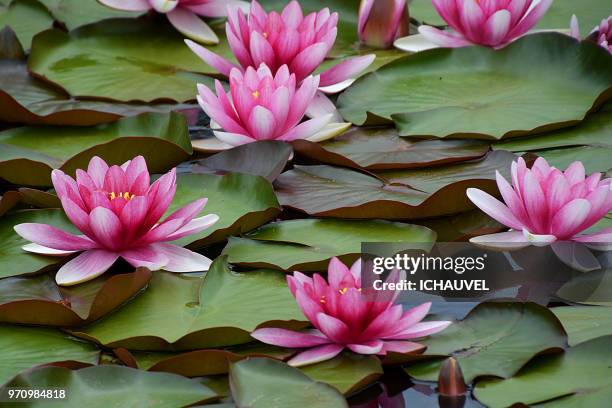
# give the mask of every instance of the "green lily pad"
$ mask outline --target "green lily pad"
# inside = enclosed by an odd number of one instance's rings
[[[58,197],[54,194],[49,192],[23,187],[25,188],[19,188],[18,190],[21,196],[21,201],[25,204],[38,208],[61,208],[61,202]]]
[[[566,333],[554,314],[547,308],[531,303],[507,303],[487,302],[479,305],[468,314],[465,319],[450,326],[442,332],[421,342],[428,347],[424,355],[433,358],[405,368],[410,375],[420,380],[433,381],[437,380],[442,356],[452,356],[458,361],[467,382],[472,382],[475,378],[483,376],[495,376],[505,378],[512,376],[526,363],[536,355],[548,351],[562,349],[566,344]]]
[[[292,143],[296,153],[321,162],[340,166],[371,170],[377,170],[436,166],[480,158],[488,152],[489,146],[481,142],[465,140],[444,142],[435,140],[408,140],[398,136],[397,130],[390,128],[359,128],[355,127],[343,134],[323,143],[315,143],[304,140],[297,140]]]
[[[495,143],[492,148],[508,150],[515,152],[530,152],[543,157],[552,165],[564,169],[574,161],[579,160],[583,162],[588,172],[606,172],[611,166],[609,158],[612,151],[612,143],[609,139],[612,129],[612,103],[606,103],[598,112],[588,115],[584,121],[575,126],[527,138],[513,139]]]
[[[233,397],[238,407],[264,408],[308,407],[313,408],[348,408],[348,404],[342,395],[334,388],[324,383],[315,381],[298,369],[291,367],[284,363],[275,360],[262,358],[250,358],[231,365],[230,372],[230,380]]]
[[[362,389],[376,381],[383,373],[383,371],[380,359],[375,356],[362,356],[347,352],[330,360],[300,368],[302,372],[309,376],[313,380],[329,384],[345,395],[349,395]]]
[[[188,350],[220,347],[246,343],[252,340],[248,334],[265,323],[273,322],[274,326],[301,327],[304,317],[287,287],[284,275],[270,271],[258,271],[241,274],[230,272],[224,258],[217,258],[204,278],[195,278],[164,272],[155,272],[146,291],[116,312],[97,322],[78,330],[74,334],[113,348],[123,347],[132,350],[166,350],[171,343],[174,350]]]
[[[572,15],[576,14],[579,19],[584,36],[603,19],[610,14],[610,7],[607,0],[585,0],[578,2],[574,0],[555,0],[547,12],[536,26],[536,28],[545,29],[567,29]],[[431,0],[412,0],[409,6],[412,17],[419,21],[432,25],[444,26],[446,23],[438,14],[433,6]]]
[[[220,152],[209,157],[195,162],[192,171],[196,173],[217,173],[234,172],[262,176],[271,182],[275,180],[285,167],[292,153],[291,145],[285,142],[268,140],[263,140],[235,147],[231,149]]]
[[[568,282],[557,291],[557,295],[564,300],[571,302],[590,305],[612,306],[612,269],[607,269],[603,270],[598,270],[582,274],[574,278]]]
[[[295,270],[306,271],[317,271],[326,270],[328,262],[332,257],[339,257],[345,262],[355,261],[361,253],[361,242],[389,242],[422,244],[435,242],[435,233],[427,228],[414,225],[376,220],[357,221],[330,219],[303,219],[270,223],[242,238],[231,237],[223,252],[228,255],[229,262],[243,266],[273,268],[291,272]]]
[[[69,125],[88,126],[114,121],[124,116],[131,116],[146,112],[166,113],[176,109],[193,109],[195,105],[161,103],[157,104],[119,103],[106,101],[78,100],[73,98],[60,88],[31,76],[24,61],[16,60],[0,60],[0,120],[10,122],[32,124]]]
[[[58,330],[42,328],[29,328],[20,326],[0,325],[0,342],[3,352],[0,356],[0,387],[20,372],[31,367],[50,364],[83,365],[96,364],[99,356],[98,350],[91,344],[76,340]]]
[[[551,309],[563,325],[568,334],[568,343],[572,346],[600,337],[605,336],[612,335],[612,308],[608,307],[588,306],[574,306],[572,307],[556,307]]]
[[[281,175],[275,182],[276,191],[281,205],[316,216],[331,217],[355,218],[415,219],[449,215],[471,210],[474,206],[465,195],[466,188],[475,187],[496,195],[495,170],[499,170],[501,174],[508,175],[514,155],[504,151],[497,151],[489,154],[482,159],[447,166],[408,170],[382,171],[370,175],[343,168],[327,166],[297,166]]]
[[[27,210],[15,212],[0,218],[0,278],[36,273],[64,261],[62,257],[45,256],[32,254],[24,251],[21,246],[30,243],[16,234],[13,228],[16,225],[22,223],[43,223],[51,225],[72,233],[79,234],[79,232],[67,218],[62,210],[56,209],[46,209],[44,210]]]
[[[70,95],[104,98],[117,101],[146,101],[170,100],[182,102],[196,99],[196,83],[213,86],[212,78],[205,76],[206,66],[184,43],[184,37],[166,22],[153,19],[114,19],[78,28],[68,34],[59,30],[49,30],[34,37],[28,68],[37,75],[63,87]],[[225,47],[221,44],[212,49]]]
[[[481,210],[477,210],[466,212],[451,216],[429,219],[418,221],[418,223],[431,229],[437,233],[438,242],[445,242],[466,241],[473,237],[506,231],[507,227],[501,224],[493,219]]]
[[[185,353],[167,352],[131,352],[125,349],[114,350],[115,354],[125,363],[135,368],[144,369],[151,371],[168,372],[188,377],[198,377],[223,374],[227,374],[229,370],[229,364],[250,357],[265,357],[283,360],[295,354],[295,350],[284,349],[266,345],[247,345],[225,349],[216,349],[198,350]]]
[[[547,131],[578,123],[595,106],[605,101],[608,96],[602,95],[612,87],[612,73],[608,68],[612,58],[603,48],[591,43],[580,43],[568,36],[556,33],[543,33],[526,36],[500,51],[482,47],[469,47],[454,49],[435,49],[404,57],[385,66],[374,73],[361,78],[338,98],[338,108],[346,119],[358,125],[366,124],[369,114],[387,121],[393,119],[401,136],[466,137],[498,139]]]
[[[117,10],[103,5],[96,0],[38,0],[44,4],[56,20],[62,22],[68,30],[72,30],[80,26],[112,18],[133,18],[139,16],[143,12],[129,12]]]
[[[86,168],[91,157],[97,155],[114,164],[120,164],[138,155],[145,156],[150,172],[163,172],[183,161],[192,153],[187,126],[184,116],[177,113],[164,114],[144,114],[135,117],[125,118],[113,123],[87,127],[67,127],[59,128],[55,126],[19,127],[0,132],[0,178],[16,184],[39,186],[51,186],[51,169],[58,168],[73,175],[77,168]]]
[[[0,29],[6,26],[11,27],[15,32],[20,42],[25,49],[30,49],[32,38],[35,34],[51,27],[53,23],[53,19],[45,7],[35,0],[14,0],[7,6],[0,5]]]
[[[46,367],[22,374],[14,379],[8,386],[15,388],[28,389],[44,389],[50,387],[65,390],[67,397],[62,400],[39,399],[28,402],[27,407],[41,407],[74,408],[88,407],[95,408],[145,406],[149,408],[164,408],[190,406],[218,398],[216,393],[199,382],[172,374],[146,372],[127,367],[108,365],[101,365],[73,371],[59,367]]]
[[[176,244],[195,248],[226,239],[228,236],[247,232],[274,218],[280,211],[279,205],[271,185],[268,181],[261,177],[235,173],[230,173],[224,176],[208,174],[178,174],[177,179],[177,191],[174,199],[168,210],[167,215],[185,205],[203,197],[209,198],[207,204],[200,215],[216,214],[221,218],[212,227],[196,234],[191,235],[175,242]]]
[[[77,286],[66,288],[61,288],[57,286],[54,279],[48,275],[42,275],[28,278],[18,277],[8,278],[0,280],[0,322],[53,326],[74,326],[97,320],[120,306],[144,288],[151,278],[151,272],[145,269],[137,269],[135,272],[110,276],[106,274],[96,279]]]
[[[521,403],[539,407],[560,407],[564,408],[575,407],[595,407],[606,406],[612,393],[612,378],[609,374],[612,363],[612,355],[609,351],[612,347],[612,335],[591,340],[568,349],[565,353],[539,357],[531,362],[512,378],[504,380],[484,380],[478,383],[475,390],[476,397],[483,403],[492,408],[511,406],[516,403]]]

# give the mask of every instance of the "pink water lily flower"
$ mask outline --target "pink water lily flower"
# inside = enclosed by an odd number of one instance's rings
[[[451,323],[447,321],[423,321],[432,304],[426,303],[404,312],[401,305],[393,305],[397,295],[371,299],[363,294],[361,288],[361,261],[356,262],[350,269],[337,259],[333,257],[328,266],[328,283],[321,275],[316,274],[311,278],[299,272],[287,277],[290,290],[304,314],[316,329],[305,332],[298,332],[277,328],[263,328],[255,330],[251,336],[265,343],[285,347],[306,349],[291,359],[288,363],[294,366],[301,366],[331,359],[347,348],[358,354],[384,355],[388,352],[406,353],[423,350],[424,346],[410,340],[424,337],[441,331]],[[394,281],[398,280],[400,274],[395,271]]]
[[[586,40],[594,42],[612,54],[612,15],[607,18],[603,19],[599,25],[592,30],[590,34],[586,38]],[[574,15],[571,20],[570,27],[571,25],[571,35],[575,38],[580,41],[581,37],[579,25],[577,17]]]
[[[419,32],[429,40],[440,46],[453,48],[468,46],[474,44],[497,48],[503,47],[525,34],[536,25],[552,4],[552,0],[432,0],[435,8],[440,15],[454,31],[443,31],[434,27],[424,25],[419,28]]]
[[[248,8],[248,3],[238,0],[97,0],[101,3],[112,8],[125,11],[145,12],[151,10],[165,14],[172,25],[180,32],[186,36],[200,42],[217,44],[219,40],[214,31],[198,16],[213,17],[225,17],[227,14],[227,6],[232,5],[237,7]]]
[[[225,132],[215,131],[215,136],[227,145],[236,146],[260,140],[278,140],[289,141],[300,139],[317,140],[317,133],[332,119],[331,115],[323,115],[300,123],[309,104],[317,91],[319,77],[309,76],[302,81],[301,86],[297,87],[295,74],[290,74],[287,65],[280,68],[274,76],[267,65],[263,64],[256,70],[252,67],[248,67],[244,74],[235,67],[230,74],[230,92],[226,93],[220,82],[216,81],[216,96],[206,85],[198,84],[199,95],[197,99],[203,109]]]
[[[546,245],[559,241],[571,241],[600,244],[612,242],[612,228],[607,228],[592,234],[580,234],[600,220],[612,209],[612,178],[602,179],[600,172],[585,177],[585,168],[581,162],[574,162],[564,172],[554,167],[550,166],[544,158],[538,158],[529,170],[521,157],[517,162],[513,162],[511,168],[512,186],[497,172],[497,184],[505,204],[483,191],[472,188],[467,190],[468,197],[477,206],[494,219],[512,229],[511,231],[472,238],[472,243],[497,244],[502,247],[515,248],[531,244]]]
[[[99,157],[92,157],[86,172],[78,169],[75,180],[58,169],[52,172],[52,182],[68,218],[84,235],[74,235],[47,224],[29,223],[16,225],[14,229],[23,238],[34,243],[23,246],[24,251],[48,255],[67,255],[85,251],[61,267],[56,276],[57,283],[61,285],[72,285],[93,279],[105,272],[120,256],[135,267],[144,267],[154,270],[163,269],[174,272],[207,271],[211,261],[204,256],[168,242],[202,231],[215,223],[219,217],[213,214],[195,218],[205,206],[207,199],[202,198],[174,212],[163,221],[158,222],[172,202],[176,189],[175,168],[151,184],[145,160],[141,155],[119,166],[109,166]]]
[[[409,30],[409,22],[408,9],[406,0],[362,0],[359,9],[358,34],[361,42],[367,45],[380,48],[388,48],[392,46],[394,41],[398,38],[408,34]]]
[[[253,0],[248,17],[238,7],[229,7],[226,28],[228,42],[243,71],[251,66],[257,67],[264,63],[274,72],[286,65],[299,83],[313,73],[322,63],[334,45],[337,33],[338,13],[331,13],[328,8],[304,16],[301,7],[297,1],[291,1],[280,14],[273,11],[268,14],[257,1]],[[350,85],[354,78],[374,61],[375,55],[367,55],[348,59],[322,72],[319,86],[325,91],[331,93],[339,92]],[[229,76],[231,71],[236,65],[206,48],[187,40],[187,45],[208,64],[225,76]]]

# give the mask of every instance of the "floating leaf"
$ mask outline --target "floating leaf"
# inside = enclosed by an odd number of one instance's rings
[[[49,30],[35,37],[28,66],[35,74],[61,86],[73,96],[101,97],[119,101],[143,101],[170,100],[182,102],[196,99],[196,83],[204,83],[212,87],[212,78],[202,75],[206,70],[206,66],[184,43],[184,36],[164,21],[116,19],[81,27],[68,33],[58,30]]]
[[[220,217],[219,221],[210,228],[199,233],[188,236],[174,243],[192,247],[198,247],[223,240],[231,235],[247,232],[274,218],[281,211],[275,195],[270,183],[261,177],[235,173],[231,173],[223,176],[208,174],[178,174],[177,179],[177,191],[174,199],[168,210],[167,215],[185,205],[206,196],[208,200],[206,207],[202,211],[201,215],[213,213]]]
[[[556,33],[541,33],[527,36],[499,51],[483,47],[469,47],[453,49],[435,49],[404,57],[360,79],[338,98],[340,113],[348,120],[358,125],[365,124],[368,113],[388,121],[392,118],[402,136],[471,137],[498,139],[508,136],[517,136],[557,129],[580,121],[592,108],[605,100],[604,94],[612,85],[612,73],[609,69],[610,55],[600,47],[588,42],[579,43],[568,36]]]
[[[478,383],[475,390],[476,397],[482,402],[491,408],[506,407],[519,403],[528,404],[538,404],[537,407],[565,408],[574,407],[599,407],[607,405],[612,395],[612,378],[609,374],[612,363],[612,335],[591,340],[568,349],[565,353],[539,357],[528,364],[515,377],[505,380],[484,380]]]
[[[411,366],[406,369],[410,375],[420,380],[433,381],[437,380],[442,356],[453,356],[458,362],[468,383],[481,376],[496,376],[504,378],[512,376],[528,361],[537,354],[565,347],[566,341],[566,334],[555,315],[546,308],[532,303],[505,303],[490,302],[482,303],[475,308],[461,321],[453,324],[443,331],[421,342],[428,347],[424,356],[430,356],[433,360],[427,360]]]
[[[226,349],[216,349],[200,350],[183,353],[161,352],[130,352],[125,349],[115,350],[116,354],[126,363],[133,362],[135,368],[145,369],[151,371],[168,372],[189,377],[197,377],[222,374],[228,373],[230,363],[239,361],[248,357],[267,357],[282,360],[293,355],[296,351],[265,345],[248,345]]]
[[[8,122],[35,124],[68,125],[89,126],[113,121],[125,116],[131,116],[145,112],[165,113],[177,109],[193,109],[195,105],[159,104],[117,103],[105,101],[77,100],[69,96],[64,90],[33,77],[29,73],[25,62],[17,60],[0,60],[0,120]]]
[[[111,18],[126,18],[135,17],[143,13],[135,12],[129,12],[117,10],[103,5],[96,0],[38,0],[44,4],[56,20],[62,22],[68,30],[72,30],[80,26]]]
[[[376,381],[383,373],[382,365],[379,358],[375,356],[362,356],[347,352],[337,357],[323,362],[302,367],[300,370],[314,380],[329,384],[344,394],[349,395],[362,389]]]
[[[39,399],[28,402],[29,407],[79,408],[84,407],[96,408],[145,406],[150,408],[182,407],[208,401],[217,398],[216,393],[199,382],[172,374],[146,372],[127,367],[108,365],[102,365],[73,371],[59,367],[46,367],[22,374],[14,379],[8,386],[23,389],[43,389],[51,387],[60,390],[65,390],[67,397],[63,399]]]
[[[49,192],[28,188],[19,188],[19,192],[21,196],[22,203],[39,208],[61,208],[61,201],[56,195]]]
[[[475,208],[464,193],[468,187],[476,187],[496,195],[495,171],[499,170],[503,175],[508,175],[513,156],[510,152],[499,151],[488,154],[484,159],[447,166],[408,170],[385,171],[370,175],[342,168],[327,166],[295,166],[293,170],[283,173],[275,183],[276,191],[281,205],[316,216],[354,218],[412,219],[449,215],[469,210]]]
[[[280,141],[264,140],[239,146],[213,155],[205,159],[197,161],[191,171],[197,173],[205,173],[212,172],[216,173],[235,172],[262,176],[270,181],[274,181],[282,171],[286,165],[292,153],[291,145]]]
[[[0,198],[0,217],[12,209],[21,201],[22,197],[20,193],[15,191],[6,191]]]
[[[116,122],[90,127],[65,127],[59,128],[55,126],[19,127],[0,132],[0,178],[16,184],[39,186],[51,186],[51,170],[57,167],[70,174],[74,174],[77,168],[86,168],[91,157],[98,155],[111,164],[120,164],[138,155],[145,156],[150,172],[163,172],[184,160],[192,153],[185,116],[175,113],[168,114],[143,114],[139,116],[122,119]]]
[[[557,295],[561,298],[570,302],[592,305],[612,306],[612,269],[606,269],[589,272],[579,275],[568,282],[558,290]]]
[[[612,335],[612,308],[608,307],[575,306],[573,307],[556,307],[551,309],[560,321],[568,334],[568,341],[571,347],[589,340],[604,336]]]
[[[78,231],[67,218],[62,210],[54,209],[46,209],[44,210],[27,210],[15,212],[0,218],[0,278],[29,274],[37,272],[63,261],[62,257],[45,256],[32,254],[22,250],[22,246],[30,243],[16,234],[13,228],[16,225],[22,223],[43,223],[48,224],[72,233],[78,234]]]
[[[35,0],[14,0],[7,6],[0,5],[0,29],[8,25],[16,34],[19,41],[25,49],[29,49],[32,41],[32,37],[39,32],[51,27],[53,23],[53,19],[45,7]]]
[[[512,139],[493,144],[493,149],[501,149],[516,152],[530,152],[543,157],[552,165],[562,169],[566,168],[574,161],[579,160],[583,162],[588,172],[605,172],[611,168],[610,157],[612,146],[609,136],[612,132],[612,103],[606,103],[598,112],[591,114],[582,122],[576,126],[554,131],[541,135],[535,135],[528,138]]]
[[[505,231],[508,228],[496,221],[479,209],[467,212],[451,216],[422,220],[417,223],[431,229],[437,233],[437,238],[438,242],[466,241],[473,237]]]
[[[110,276],[106,274],[96,279],[77,286],[66,288],[61,288],[57,286],[54,279],[47,275],[27,278],[17,277],[0,280],[0,322],[54,326],[72,326],[79,325],[96,320],[112,311],[128,300],[145,287],[151,277],[151,272],[145,269],[138,269],[133,273],[129,273]]]
[[[326,384],[314,381],[301,371],[286,364],[275,360],[262,358],[251,358],[231,365],[230,376],[232,395],[238,407],[264,408],[308,407],[313,408],[348,408],[348,404],[342,395],[334,388]]]
[[[29,328],[20,326],[0,325],[0,346],[3,351],[0,356],[0,386],[22,371],[35,366],[61,363],[75,365],[97,364],[99,351],[91,344],[76,340],[58,330],[42,328]]]
[[[484,156],[490,148],[487,144],[477,141],[463,140],[459,141],[409,140],[398,136],[397,130],[390,128],[355,128],[329,141],[321,143],[315,143],[304,140],[297,140],[292,143],[296,153],[325,163],[348,167],[372,170],[408,168],[416,168],[441,165],[474,159]]]
[[[224,258],[217,258],[204,278],[195,278],[164,272],[155,272],[146,291],[116,312],[102,320],[78,330],[75,334],[113,348],[123,347],[133,350],[165,350],[170,343],[176,351],[219,347],[240,344],[251,341],[249,333],[266,322],[293,327],[304,318],[287,287],[284,275],[270,271],[257,271],[241,274],[234,273],[229,270]]]
[[[329,219],[302,219],[304,220],[283,221],[268,224],[242,238],[231,237],[223,253],[228,255],[229,262],[251,267],[267,267],[289,271],[315,271],[326,270],[328,261],[333,257],[339,257],[345,261],[354,261],[361,252],[361,242],[431,243],[435,241],[435,233],[427,228],[414,225],[376,220],[356,221]]]

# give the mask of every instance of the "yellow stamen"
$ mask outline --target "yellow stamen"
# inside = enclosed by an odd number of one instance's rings
[[[266,32],[263,32],[262,35],[265,36],[263,37],[267,39],[269,36],[270,35]]]
[[[118,194],[114,192],[110,192],[109,195],[110,200],[113,200],[117,198],[122,198],[129,201],[130,200],[132,200],[135,196],[135,194],[131,194],[128,192],[119,192]]]
[[[254,99],[258,99],[260,95],[259,91],[255,91],[251,93],[253,94],[252,95]]]
[[[339,289],[339,293],[342,295],[344,295],[348,290],[348,289],[346,286],[345,288]]]

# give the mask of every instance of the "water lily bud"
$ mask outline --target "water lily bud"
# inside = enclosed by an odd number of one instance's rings
[[[440,395],[450,397],[463,396],[467,391],[467,387],[465,383],[462,371],[456,359],[451,357],[445,360],[440,369],[438,384],[438,391]]]
[[[409,17],[407,4],[406,0],[362,0],[359,11],[358,33],[361,42],[367,45],[380,48],[389,48],[397,38],[408,34],[409,26]]]

